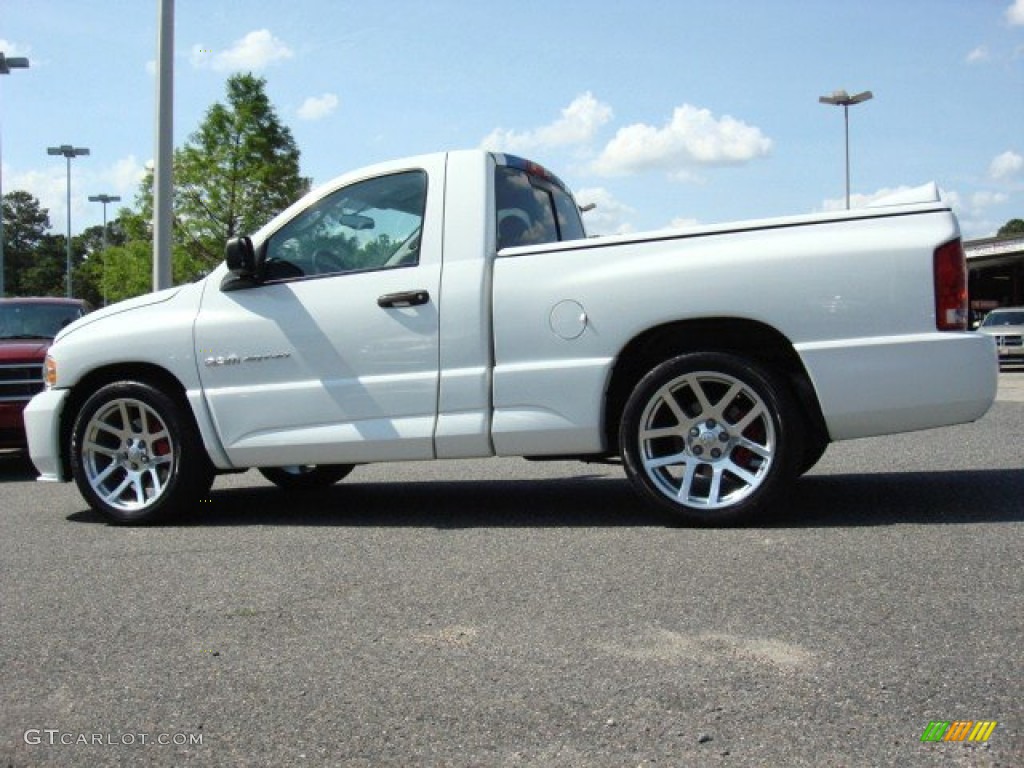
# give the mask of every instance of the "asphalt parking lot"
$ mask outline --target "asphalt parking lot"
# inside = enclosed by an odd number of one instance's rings
[[[22,461],[0,457],[0,766],[218,765],[403,766],[1017,766],[1024,765],[1022,694],[1024,466],[1024,369],[1002,373],[999,400],[985,418],[972,425],[835,445],[772,518],[746,528],[693,531],[640,507],[617,467],[497,460],[360,467],[337,488],[310,495],[283,494],[254,473],[219,478],[210,497],[190,520],[153,528],[112,528],[88,511],[72,485],[39,485]],[[921,741],[931,722],[996,722],[986,742]]]

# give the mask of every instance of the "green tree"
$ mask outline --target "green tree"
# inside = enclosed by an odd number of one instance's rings
[[[37,250],[45,244],[48,237],[47,232],[50,227],[48,210],[41,207],[39,200],[26,191],[16,190],[3,195],[2,208],[4,231],[4,266],[5,290],[10,295],[28,295],[25,290],[23,284],[26,273],[34,263]]]
[[[143,215],[124,207],[120,212],[116,220],[110,223],[111,231],[108,235],[108,249],[102,250],[102,228],[99,226],[99,246],[92,249],[76,274],[76,286],[82,286],[81,295],[97,305],[109,304],[149,292],[152,288],[153,247],[150,222]],[[204,267],[182,247],[174,245],[172,257],[172,278],[175,285],[192,281],[203,274]],[[95,246],[97,233],[88,230],[84,241]]]
[[[104,228],[102,224],[89,227],[76,237],[87,258],[93,258],[102,252],[105,242],[108,247],[123,245],[128,239],[123,223],[119,218],[107,222],[106,235],[104,237]]]
[[[299,151],[288,128],[281,124],[264,91],[266,81],[248,74],[228,78],[226,104],[214,103],[203,122],[174,157],[174,234],[172,246],[172,274],[175,285],[197,279],[221,261],[228,238],[254,231],[308,190],[310,182],[299,174]],[[110,247],[105,251],[96,243],[101,227],[82,234],[78,245],[88,256],[76,274],[76,288],[81,284],[84,296],[97,303],[118,301],[150,291],[152,282],[153,171],[148,172],[140,184],[134,210],[125,207],[111,224]]]
[[[1016,218],[1011,220],[998,230],[997,235],[999,237],[1012,237],[1022,235],[1024,235],[1024,219]]]
[[[74,269],[74,281],[75,295],[85,299],[98,306],[104,303],[103,268],[104,240],[108,248],[123,245],[128,238],[120,218],[108,222],[105,239],[103,225],[96,225],[88,228],[72,240],[73,253],[80,251],[84,256]]]
[[[91,263],[102,302],[112,303],[149,292],[152,288],[152,243],[144,240],[132,240],[122,245],[110,247]]]
[[[252,232],[308,191],[309,179],[301,177],[299,165],[300,153],[289,129],[281,123],[265,92],[266,81],[251,74],[239,74],[228,79],[226,104],[216,103],[209,109],[202,124],[189,138],[185,146],[176,152],[174,174],[176,239],[194,259],[211,267],[221,260],[227,239]],[[152,199],[143,186],[143,196]]]
[[[20,271],[17,282],[17,296],[65,296],[67,291],[66,279],[67,261],[65,235],[46,235],[33,251],[31,262]],[[75,264],[80,263],[83,253],[77,248],[72,240],[72,272],[74,277]],[[73,280],[76,296],[78,286]]]

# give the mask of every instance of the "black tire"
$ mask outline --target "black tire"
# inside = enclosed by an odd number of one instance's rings
[[[121,381],[105,385],[89,398],[78,413],[72,433],[71,462],[73,476],[80,491],[92,508],[115,524],[138,524],[151,523],[196,509],[200,498],[207,494],[212,484],[214,469],[204,448],[192,415],[183,404],[147,383],[136,381]]]
[[[291,490],[309,490],[327,487],[336,483],[348,476],[353,469],[354,465],[298,465],[283,467],[269,467],[259,468],[259,472],[268,480],[281,488]]]
[[[825,453],[829,444],[828,439],[818,436],[806,436],[804,452],[797,474],[802,475],[811,470],[821,459]]]
[[[627,475],[643,499],[692,525],[726,525],[749,521],[765,510],[796,475],[803,455],[803,422],[792,395],[781,378],[768,369],[731,353],[695,353],[679,356],[657,366],[641,379],[626,404],[620,426],[619,443]]]

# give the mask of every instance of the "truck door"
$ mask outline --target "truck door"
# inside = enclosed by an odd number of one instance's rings
[[[439,317],[444,171],[443,155],[432,167],[403,169],[346,184],[312,202],[256,246],[265,264],[262,285],[224,293],[211,280],[195,325],[197,360],[204,393],[227,454],[236,466],[349,463],[432,458],[438,391]]]

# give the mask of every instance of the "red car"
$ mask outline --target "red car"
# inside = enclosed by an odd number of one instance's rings
[[[42,368],[46,352],[53,339],[62,328],[91,310],[91,306],[83,300],[59,298],[15,298],[0,300],[0,449],[25,449],[26,441],[22,413],[26,404],[35,394],[43,389]]]

